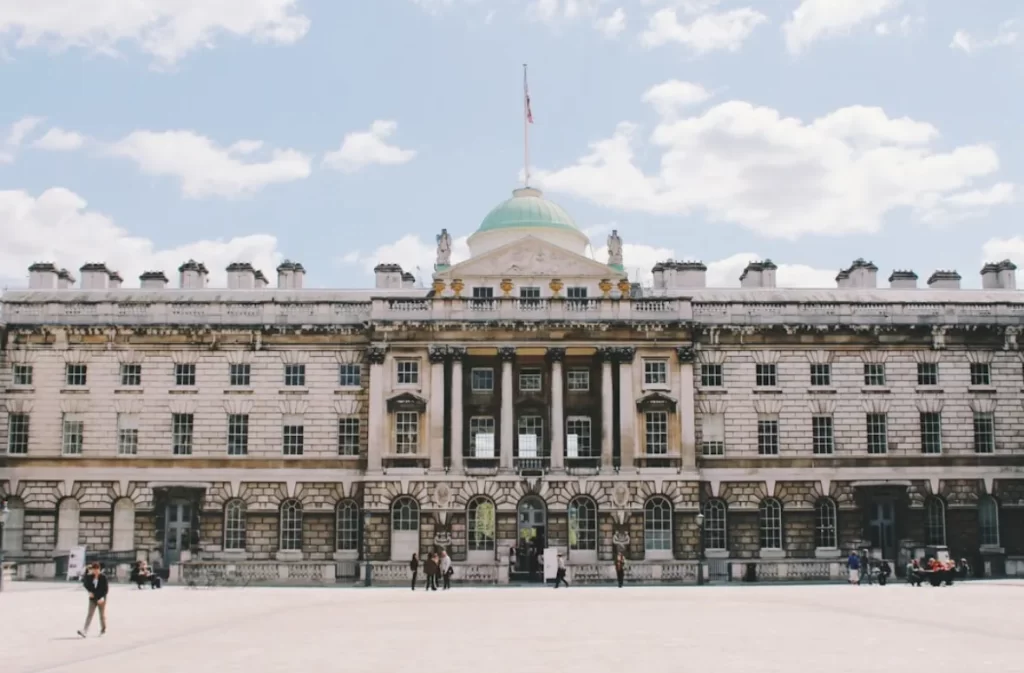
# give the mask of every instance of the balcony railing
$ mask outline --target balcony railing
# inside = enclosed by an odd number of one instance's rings
[[[534,457],[528,458],[514,457],[514,466],[517,472],[522,475],[539,475],[547,473],[549,469],[550,461],[549,457]]]
[[[643,454],[635,457],[634,462],[637,467],[646,468],[680,468],[682,464],[682,456],[679,454]]]
[[[382,465],[385,469],[390,468],[429,468],[430,462],[430,457],[425,455],[411,454],[390,454],[382,457]]]

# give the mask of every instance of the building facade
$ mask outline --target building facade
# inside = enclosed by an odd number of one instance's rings
[[[777,289],[774,263],[751,262],[735,289],[707,289],[703,264],[670,260],[655,266],[653,288],[633,287],[622,267],[622,241],[612,232],[607,263],[586,257],[587,238],[562,209],[532,189],[521,189],[491,212],[470,239],[471,258],[451,265],[451,237],[442,231],[432,288],[423,289],[396,264],[378,265],[373,290],[304,289],[302,265],[284,262],[275,289],[248,263],[228,267],[228,289],[208,287],[204,265],[189,260],[179,268],[179,288],[169,288],[164,272],[146,272],[134,290],[101,263],[81,268],[81,283],[51,263],[31,267],[29,289],[4,294],[0,424],[0,490],[11,509],[3,549],[26,575],[54,574],[54,558],[72,547],[143,554],[170,568],[193,563],[231,563],[274,578],[334,579],[374,562],[379,577],[402,577],[410,555],[443,546],[468,578],[502,582],[528,570],[530,548],[562,550],[579,578],[610,576],[615,549],[625,549],[637,578],[694,580],[697,557],[709,558],[712,576],[755,565],[762,577],[832,577],[848,550],[864,547],[899,562],[941,543],[988,575],[1018,574],[1024,564],[1024,365],[1017,338],[1024,323],[1024,299],[1009,261],[984,266],[981,290],[960,289],[956,272],[937,271],[921,289],[913,272],[894,272],[888,288],[877,288],[877,268],[861,259],[839,273],[833,290]]]

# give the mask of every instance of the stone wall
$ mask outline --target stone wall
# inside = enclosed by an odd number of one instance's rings
[[[250,558],[256,560],[272,560],[279,548],[279,516],[275,514],[260,514],[249,514],[247,519],[246,536],[247,551]]]
[[[797,510],[783,513],[783,523],[784,545],[787,557],[800,558],[810,558],[814,556],[816,545],[816,513],[812,510]]]
[[[388,513],[372,513],[369,518],[369,523],[364,533],[369,559],[373,561],[390,561],[390,517]]]
[[[728,519],[728,543],[731,558],[745,559],[758,557],[760,549],[759,539],[758,518],[757,512],[741,511],[743,512],[730,512]]]
[[[112,539],[111,514],[103,514],[81,513],[79,521],[79,545],[84,545],[88,552],[106,551],[110,549]]]
[[[468,541],[467,536],[467,515],[463,513],[449,515],[448,528],[451,540],[448,550],[449,555],[456,561],[462,561],[466,559]]]
[[[31,558],[48,560],[52,558],[52,554],[56,540],[56,512],[49,513],[26,511],[23,535],[23,549],[24,555]]]

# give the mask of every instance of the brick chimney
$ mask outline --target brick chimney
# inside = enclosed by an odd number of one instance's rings
[[[769,259],[765,259],[767,260],[751,262],[747,265],[740,277],[741,288],[776,288],[776,274],[777,266]]]
[[[104,263],[88,263],[80,267],[81,281],[81,288],[85,290],[92,290],[107,289],[109,280],[109,271]]]
[[[69,289],[75,284],[75,279],[67,269],[61,269],[57,275],[57,283],[58,289]]]
[[[123,282],[123,278],[118,272],[114,271],[110,271],[108,279],[108,289],[121,289]]]
[[[207,285],[208,271],[203,263],[190,259],[179,267],[179,287],[182,289],[204,289]]]
[[[168,283],[168,277],[161,271],[147,271],[139,276],[141,289],[154,290],[160,290],[165,289]]]
[[[56,289],[58,286],[58,271],[56,267],[53,263],[34,263],[29,268],[29,289]]]
[[[838,288],[875,289],[877,286],[877,274],[878,268],[872,263],[861,258],[854,260],[850,267],[840,271],[836,278]]]
[[[936,270],[929,278],[927,282],[928,287],[934,289],[960,289],[961,276],[954,270]]]
[[[400,265],[394,264],[381,263],[374,268],[376,289],[400,289],[403,284],[403,271]]]
[[[917,274],[910,270],[894,270],[888,279],[891,289],[916,289],[918,277]]]
[[[226,269],[227,275],[227,288],[233,290],[248,290],[255,289],[256,285],[256,280],[255,271],[250,263],[245,263],[238,262],[230,264]]]
[[[254,273],[255,287],[258,289],[262,289],[266,288],[270,284],[266,277],[261,270],[256,270]]]
[[[1016,285],[1015,271],[1017,267],[1014,263],[1007,259],[997,263],[986,263],[981,271],[983,289],[1003,289],[1016,290]]]

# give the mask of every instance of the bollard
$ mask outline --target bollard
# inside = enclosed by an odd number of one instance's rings
[[[372,562],[365,562],[364,582],[364,586],[368,587],[372,586],[372,582],[373,568]]]

